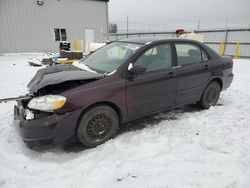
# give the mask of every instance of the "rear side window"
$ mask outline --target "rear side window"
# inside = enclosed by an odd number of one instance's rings
[[[194,44],[177,44],[175,45],[177,54],[178,61],[178,65],[184,65],[201,62],[203,61],[207,61],[208,59],[208,57],[206,53],[198,46]]]

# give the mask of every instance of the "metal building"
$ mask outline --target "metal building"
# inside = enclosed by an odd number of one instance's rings
[[[90,42],[101,42],[108,39],[108,0],[0,0],[0,53],[25,52],[57,52],[59,47],[59,41],[68,41],[72,42],[75,38],[83,41],[83,48]]]

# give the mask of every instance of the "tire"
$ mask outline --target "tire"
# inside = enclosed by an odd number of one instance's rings
[[[201,108],[208,109],[212,106],[216,105],[218,101],[220,94],[221,89],[219,83],[215,81],[214,81],[210,83],[209,83],[207,87],[205,89],[198,104]]]
[[[80,142],[84,145],[91,148],[91,147],[95,147],[101,144],[114,137],[117,133],[119,123],[119,119],[117,113],[111,107],[101,105],[103,106],[97,106],[92,108],[82,115],[81,119],[78,126],[77,132],[77,136]]]

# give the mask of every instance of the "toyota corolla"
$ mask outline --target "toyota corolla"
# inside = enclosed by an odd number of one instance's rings
[[[114,137],[121,126],[125,123],[140,118],[191,103],[196,103],[205,110],[217,103],[221,92],[231,85],[233,78],[233,60],[229,57],[221,57],[206,45],[197,41],[176,39],[146,39],[140,38],[114,42],[105,46],[81,60],[78,65],[58,65],[39,70],[28,85],[30,93],[15,105],[15,118],[25,143],[32,148],[41,148],[41,146],[53,147],[64,144],[72,140],[77,140],[87,147],[95,147]]]

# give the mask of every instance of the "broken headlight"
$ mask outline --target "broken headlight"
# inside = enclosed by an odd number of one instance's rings
[[[59,109],[64,106],[65,102],[66,102],[66,98],[64,96],[56,95],[47,95],[45,96],[33,98],[28,104],[28,107],[31,109],[43,111],[47,112],[51,112],[51,111]]]

